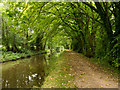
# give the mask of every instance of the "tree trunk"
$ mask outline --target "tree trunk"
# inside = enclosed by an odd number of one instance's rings
[[[8,52],[10,50],[9,43],[9,33],[7,25],[7,22],[6,25],[6,48]]]
[[[14,52],[18,52],[18,51],[15,40],[16,37],[14,31],[13,34],[13,38],[12,51]]]
[[[2,17],[2,39],[4,42],[5,38],[4,27],[4,22]],[[2,44],[4,45],[3,41]]]

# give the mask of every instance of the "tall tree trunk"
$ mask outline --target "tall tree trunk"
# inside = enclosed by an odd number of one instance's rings
[[[4,22],[2,17],[2,39],[4,42],[5,38],[4,27]],[[2,44],[4,45],[3,41]]]
[[[38,35],[37,37],[36,42],[36,51],[39,51],[40,49],[39,43],[40,39]]]
[[[27,30],[26,37],[26,43],[25,48],[29,49],[28,48],[28,32]]]
[[[46,43],[47,39],[46,38],[43,48],[45,51]]]
[[[96,31],[94,29],[94,25],[93,24],[95,23],[93,19],[92,21],[92,25],[91,26],[92,28],[91,32],[92,30],[91,37],[92,43],[91,48],[93,57],[95,54],[95,43],[96,45],[95,41],[95,37]],[[92,10],[92,18],[94,18],[94,14],[92,9],[91,12]]]
[[[108,6],[108,2],[103,2],[105,9],[105,11],[102,6],[99,2],[95,2],[96,8],[97,6],[98,14],[100,15],[101,19],[102,20],[104,25],[105,31],[107,34],[107,39],[106,37],[107,43],[107,44],[105,48],[106,51],[107,49],[107,52],[110,52],[113,47],[112,40],[113,42],[114,36],[113,38],[113,33],[111,24],[109,14],[108,16],[109,12],[108,10],[109,10]]]
[[[108,38],[111,42],[113,39],[113,35],[112,28],[109,16],[108,15],[109,11],[108,13],[108,3],[106,3],[106,7],[104,12],[104,10],[100,3],[99,2],[95,2],[95,4],[97,8],[97,9],[102,21],[103,21],[104,26],[106,33],[107,31]]]
[[[10,50],[9,43],[9,33],[7,25],[7,22],[6,25],[6,48],[8,52]]]
[[[103,25],[107,34],[108,38],[108,45],[106,46],[110,45],[110,50],[112,48],[112,44],[111,43],[113,39],[113,33],[111,24],[110,19],[110,17],[108,15],[109,11],[107,10],[109,10],[108,6],[108,2],[105,3],[104,1],[103,3],[105,7],[105,9],[104,11],[102,4],[101,6],[101,2],[95,2],[95,6],[98,8],[96,8],[92,5],[88,3],[84,2],[82,2],[91,8],[93,10],[100,15],[102,22],[103,20]]]
[[[15,33],[13,31],[13,38],[12,51],[14,52],[18,52],[18,49],[17,48],[15,39],[16,39]]]

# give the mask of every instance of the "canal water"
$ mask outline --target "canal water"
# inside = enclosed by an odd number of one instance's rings
[[[15,61],[7,62],[2,64],[2,88],[32,88],[41,87],[41,86],[43,83],[48,73],[46,73],[47,69],[50,67],[50,63],[49,62],[54,59],[56,59],[59,55],[59,53],[57,53],[53,55],[39,55],[33,56],[29,58],[19,60]]]

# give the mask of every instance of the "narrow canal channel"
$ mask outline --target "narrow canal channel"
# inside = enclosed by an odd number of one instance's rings
[[[59,54],[60,53],[55,53],[57,54],[51,55],[52,56],[45,54],[47,55],[39,55],[33,56],[29,58],[19,60],[10,62],[3,63],[2,66],[2,88],[30,88],[41,87],[41,86],[43,83],[48,73],[46,73],[47,70],[50,66],[49,62],[53,59],[57,59],[56,58]]]

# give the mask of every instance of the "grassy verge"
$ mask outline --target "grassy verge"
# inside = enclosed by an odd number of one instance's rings
[[[109,73],[114,76],[117,77],[118,77],[118,76],[120,73],[120,71],[118,70],[119,69],[112,66],[107,62],[105,61],[101,61],[101,62],[98,60],[94,58],[91,58],[90,61],[92,63],[99,66],[102,70],[103,68],[103,71]]]
[[[2,52],[2,58],[1,62],[15,61],[15,60],[24,58],[28,57],[39,54],[44,53],[46,52],[44,51],[38,51],[40,52],[32,51],[27,51],[23,53],[15,53],[11,51],[7,51],[9,52]]]
[[[65,52],[63,52],[59,57],[59,59],[58,57],[56,61],[55,59],[50,62],[50,66],[48,70],[47,70],[49,74],[48,75],[45,79],[44,84],[40,87],[43,88],[74,88],[75,87],[72,82],[73,82],[74,77],[71,75],[70,70],[70,66],[68,62],[68,59],[65,58]]]

